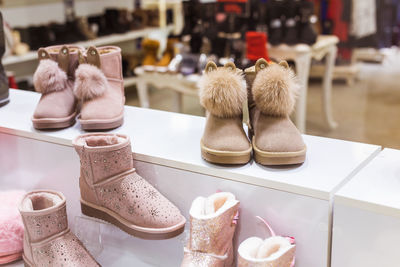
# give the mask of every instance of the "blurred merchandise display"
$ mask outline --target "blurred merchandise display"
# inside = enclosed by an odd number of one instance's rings
[[[0,106],[2,106],[8,103],[9,101],[9,89],[8,80],[3,66],[1,62],[1,60],[4,54],[6,49],[5,45],[5,41],[4,28],[0,26]],[[3,25],[3,19],[1,11],[0,14],[0,25]]]

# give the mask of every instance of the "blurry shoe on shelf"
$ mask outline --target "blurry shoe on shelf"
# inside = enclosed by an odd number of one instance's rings
[[[87,40],[91,40],[96,38],[97,37],[90,27],[88,21],[86,17],[78,17],[80,18],[76,18],[75,24],[76,22],[77,27],[82,35],[84,35]]]
[[[142,60],[141,58],[141,54],[139,53],[135,53],[133,54],[123,54],[122,57],[123,73],[123,77],[130,77],[135,76],[135,72],[134,71],[136,67],[140,66]]]
[[[131,26],[130,15],[127,10],[111,8],[107,8],[104,15],[108,34],[119,33],[124,33],[130,30]]]
[[[194,54],[188,54],[190,53],[186,54],[183,54],[182,60],[180,64],[180,73],[186,76],[189,75],[193,74],[197,72],[198,60],[199,56]]]
[[[174,58],[171,61],[168,66],[168,70],[166,70],[170,73],[178,73],[180,70],[181,65],[183,58],[184,57],[180,54],[176,54]]]
[[[19,210],[23,220],[25,229],[24,238],[24,251],[23,258],[25,265],[29,267],[50,266],[66,266],[89,267],[100,266],[90,254],[81,242],[70,230],[68,226],[66,207],[66,199],[62,193],[48,190],[40,190],[36,191],[32,191],[25,195],[20,204]]]
[[[81,103],[81,107],[79,119],[82,129],[87,130],[104,130],[117,128],[123,124],[125,98],[122,71],[122,67],[121,48],[114,46],[97,47],[90,46],[84,55],[80,53],[79,66],[75,73],[74,93]]]
[[[283,0],[270,0],[267,4],[267,13],[268,21],[267,25],[268,29],[268,40],[270,44],[275,45],[282,43],[283,36],[284,32],[284,25],[282,25],[282,16],[283,12],[285,9],[285,1]]]
[[[298,36],[299,38],[299,31],[298,22],[299,18],[298,11],[298,4],[299,0],[286,0],[285,4],[284,15],[285,18],[284,23],[284,33],[283,37],[282,42],[287,44],[290,45],[294,45],[298,43],[299,41]]]
[[[267,44],[267,36],[265,33],[261,32],[255,32],[251,31],[246,33],[246,58],[254,62],[258,59],[260,58],[264,58],[268,59]]]
[[[110,222],[129,234],[138,237],[148,239],[162,239],[171,238],[182,233],[186,220],[181,214],[178,208],[165,197],[155,188],[138,174],[133,166],[133,160],[130,140],[128,136],[120,134],[110,134],[95,133],[81,135],[74,139],[73,144],[80,158],[81,168],[79,182],[80,186],[82,214]]]
[[[252,140],[253,152],[255,161],[263,165],[278,165],[299,164],[304,162],[306,154],[306,147],[300,133],[289,117],[293,110],[296,102],[296,99],[300,86],[293,71],[292,71],[285,60],[277,64],[273,63],[269,64],[265,59],[259,59],[253,67],[245,70],[245,74],[248,87],[248,103],[250,124],[249,127],[249,136]]]
[[[102,15],[93,15],[88,17],[88,22],[91,30],[98,36],[102,36],[110,34],[110,32],[109,32],[106,24],[106,20],[104,14],[100,14]]]
[[[252,147],[244,131],[242,121],[243,113],[242,109],[247,97],[246,83],[244,79],[242,70],[238,69],[232,62],[227,63],[222,67],[217,68],[215,62],[209,62],[206,67],[204,73],[199,82],[199,89],[200,103],[206,110],[206,123],[203,135],[201,141],[201,155],[205,160],[213,163],[226,164],[245,164],[250,160]]]
[[[84,49],[82,47],[73,45],[62,46],[52,46],[44,48],[40,48],[38,51],[39,64],[33,76],[33,81],[36,91],[42,94],[34,112],[32,119],[33,125],[36,129],[52,129],[69,127],[75,123],[75,118],[77,114],[77,102],[73,92],[73,86],[75,78],[75,71],[78,66],[78,53]]]
[[[144,55],[142,63],[143,69],[146,71],[154,71],[157,60],[157,55],[160,44],[158,40],[148,39],[143,39],[142,44],[142,48],[144,52]]]
[[[315,29],[318,18],[317,17],[314,13],[314,4],[312,1],[306,0],[301,0],[299,3],[300,27],[299,25],[299,42],[311,45],[315,43],[317,39],[317,33]]]
[[[147,27],[149,18],[147,12],[140,7],[140,5],[136,5],[134,10],[132,13],[132,21],[131,28],[132,30],[141,29],[145,27]]]
[[[147,26],[152,27],[158,27],[160,26],[159,15],[159,10],[157,9],[148,9],[150,10],[145,10],[146,14],[147,12]]]
[[[23,247],[23,242],[24,228],[22,220],[18,210],[18,206],[26,192],[19,190],[11,190],[9,191],[0,191],[0,265],[6,264],[22,259]]]
[[[207,197],[198,197],[193,201],[189,212],[190,216],[190,228],[189,239],[184,249],[184,256],[181,267],[198,267],[203,266],[212,267],[233,266],[234,261],[233,248],[233,240],[238,220],[239,213],[239,202],[232,193],[226,192],[219,192]]]
[[[251,237],[245,240],[239,245],[238,252],[238,267],[247,267],[251,266],[264,267],[294,267],[295,263],[295,251],[296,247],[294,243],[294,239],[290,237],[277,236],[268,223],[259,217],[256,217],[263,221],[270,232],[272,236],[264,240],[258,237]]]
[[[14,42],[12,52],[13,50],[13,54],[18,55],[18,56],[23,55],[29,52],[30,50],[29,45],[21,42],[21,36],[19,32],[17,31],[12,31],[13,40]]]
[[[0,106],[2,106],[8,103],[9,101],[9,89],[8,80],[2,63],[2,59],[5,52],[6,47],[5,46],[5,39],[2,14],[0,11]]]
[[[168,66],[175,55],[175,45],[178,41],[178,39],[174,38],[168,38],[166,48],[161,58],[156,64],[156,71],[161,72],[167,72],[168,70]]]

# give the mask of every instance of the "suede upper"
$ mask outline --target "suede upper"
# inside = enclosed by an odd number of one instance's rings
[[[119,47],[109,46],[97,48],[88,52],[94,51],[99,54],[100,62],[100,74],[94,72],[93,76],[89,77],[84,76],[86,69],[79,67],[76,74],[78,79],[85,79],[85,81],[75,85],[75,91],[83,90],[87,90],[98,86],[99,79],[95,75],[104,75],[106,79],[103,79],[108,83],[104,85],[106,88],[103,92],[90,99],[83,99],[80,116],[81,120],[103,120],[112,119],[123,115],[125,99],[122,72],[122,66],[121,51]],[[84,85],[87,89],[78,88]],[[88,59],[91,55],[87,55]],[[81,78],[81,71],[83,78]]]
[[[81,159],[81,168],[80,187],[82,199],[93,204],[106,208],[116,213],[124,219],[137,226],[152,228],[166,228],[176,225],[182,221],[182,216],[178,208],[174,205],[149,183],[135,172],[129,138],[125,135],[101,134],[85,134],[77,137],[74,141],[75,148]]]
[[[242,120],[241,116],[230,118],[221,118],[216,116],[212,114],[208,114],[205,128],[204,133],[202,139],[203,145],[211,149],[223,151],[241,151],[248,150],[251,146],[245,133],[243,127]]]

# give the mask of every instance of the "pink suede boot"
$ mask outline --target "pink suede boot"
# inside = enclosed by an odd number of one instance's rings
[[[76,72],[76,80],[74,88],[74,93],[82,103],[81,111],[79,119],[81,125],[84,130],[101,130],[112,129],[121,126],[123,122],[124,108],[125,99],[122,72],[121,48],[114,46],[107,46],[98,48],[91,47],[87,50],[86,55],[80,55],[80,64]]]
[[[84,48],[72,45],[66,46],[52,46],[38,49],[39,64],[34,74],[33,79],[35,90],[43,94],[42,95],[32,117],[33,126],[37,129],[52,129],[69,127],[75,123],[75,118],[77,114],[77,102],[73,92],[73,86],[75,78],[75,71],[78,66],[78,52]]]
[[[0,194],[0,265],[9,263],[18,260],[22,258],[23,244],[23,237],[24,229],[22,220],[18,210],[18,206],[22,198],[25,194],[25,191],[13,190],[11,191],[1,191]]]
[[[90,267],[99,266],[77,237],[69,230],[66,211],[66,199],[62,193],[48,190],[38,190],[26,194],[21,203],[19,209],[25,226],[24,241],[24,251],[23,258],[26,266],[31,267],[56,266],[73,267]]]
[[[121,134],[110,134],[93,133],[78,136],[73,142],[75,148],[80,157],[81,163],[81,169],[80,184],[82,213],[88,216],[95,217],[112,223],[131,235],[148,239],[163,239],[173,237],[181,233],[184,229],[185,219],[177,208],[148,182],[138,175],[133,167],[132,152],[129,137]]]
[[[188,242],[184,249],[184,256],[181,267],[199,267],[203,266],[212,267],[227,267],[233,265],[233,261],[232,242],[236,227],[238,216],[239,201],[235,199],[233,194],[225,192],[221,192],[212,195],[207,198],[201,197],[196,198],[193,202],[190,211],[190,234]]]
[[[268,223],[259,217],[257,217],[263,221],[271,233],[272,236],[264,240],[258,237],[250,237],[241,243],[238,249],[238,267],[294,267],[295,262],[294,258],[295,254],[295,250],[294,239],[287,237],[277,236]]]

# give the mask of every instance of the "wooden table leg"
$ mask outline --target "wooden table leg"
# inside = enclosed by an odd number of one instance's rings
[[[295,123],[300,132],[305,133],[306,129],[306,119],[307,99],[308,83],[311,61],[311,53],[305,53],[300,55],[295,58],[295,66],[297,75],[301,86],[296,106],[296,112]]]
[[[137,87],[140,106],[144,108],[148,108],[150,107],[149,103],[148,94],[148,90],[147,83],[143,78],[139,77],[137,80]]]
[[[336,128],[338,125],[334,120],[332,114],[332,97],[331,99],[332,84],[333,68],[334,70],[336,56],[337,52],[337,47],[335,46],[331,46],[331,47],[326,55],[325,64],[325,70],[323,79],[323,83],[322,102],[324,114],[325,119],[329,127],[332,129]]]

